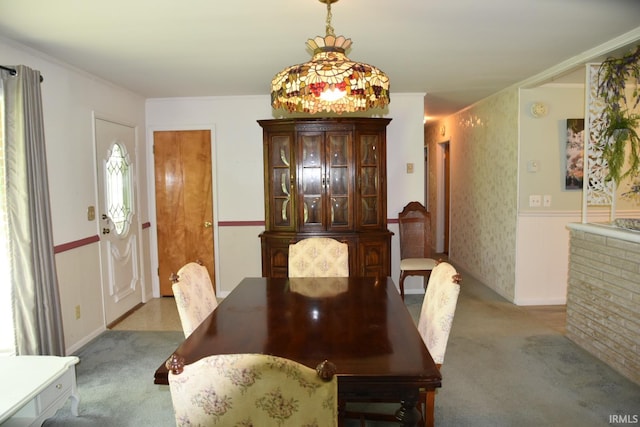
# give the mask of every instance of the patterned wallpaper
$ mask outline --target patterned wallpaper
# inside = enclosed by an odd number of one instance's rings
[[[515,293],[515,269],[516,247],[517,204],[518,132],[518,117],[519,109],[517,88],[496,94],[468,109],[429,126],[425,131],[425,140],[429,145],[429,153],[437,153],[437,143],[445,141],[450,142],[451,184],[451,227],[449,251],[452,261],[507,299],[513,301]],[[436,176],[434,176],[436,156],[431,154],[429,168],[430,206],[435,207]],[[445,125],[445,135],[441,135],[441,125]]]

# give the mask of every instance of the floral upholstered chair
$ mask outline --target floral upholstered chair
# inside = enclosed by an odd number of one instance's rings
[[[348,252],[348,245],[331,238],[319,237],[312,237],[300,241],[294,244],[289,245],[288,266],[288,273],[289,277],[349,277]]]
[[[176,355],[167,361],[169,384],[177,426],[194,426],[247,427],[251,426],[280,427],[337,427],[337,379],[334,375],[336,367],[326,361],[320,364],[315,370],[288,359],[262,354],[226,354],[209,356],[185,366]]]
[[[185,337],[188,337],[193,331],[217,306],[217,301],[214,289],[208,272],[206,267],[197,262],[190,262],[181,268],[176,275],[172,276],[172,288],[175,300]]]
[[[455,312],[460,289],[461,277],[453,266],[445,262],[439,262],[432,271],[424,298],[418,323],[419,332],[436,365],[440,368],[444,360],[448,340]],[[435,391],[425,392],[421,390],[421,401],[425,403],[424,414],[425,426],[434,426]],[[421,411],[423,406],[419,401]]]

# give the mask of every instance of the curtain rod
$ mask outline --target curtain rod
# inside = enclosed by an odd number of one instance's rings
[[[17,73],[16,69],[0,65],[0,69],[3,69],[10,72],[11,75],[16,75]],[[43,82],[43,77],[44,76],[40,75],[40,82]]]

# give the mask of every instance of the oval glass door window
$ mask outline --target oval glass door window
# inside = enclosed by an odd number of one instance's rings
[[[115,231],[118,235],[123,236],[127,234],[129,229],[132,213],[132,187],[131,170],[129,157],[124,146],[116,142],[112,146],[105,165],[106,198],[107,214],[113,223]]]

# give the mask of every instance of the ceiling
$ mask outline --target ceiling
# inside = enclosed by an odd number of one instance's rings
[[[317,0],[101,0],[0,0],[0,35],[149,98],[269,94],[271,77],[286,66],[307,61],[311,57],[305,46],[306,39],[325,34],[326,6]],[[391,80],[391,100],[394,93],[425,93],[425,115],[437,117],[455,112],[495,92],[531,77],[626,33],[640,29],[640,0],[343,0],[332,5],[332,24],[337,35],[343,35],[354,40],[348,56],[353,60],[372,64],[386,72]]]

